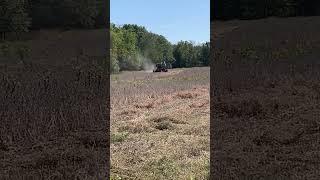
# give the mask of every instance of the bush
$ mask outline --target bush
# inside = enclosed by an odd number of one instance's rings
[[[30,55],[31,51],[30,47],[29,47],[25,44],[21,42],[5,42],[0,44],[0,56],[7,58],[11,60],[12,60],[12,62],[20,61],[24,61],[26,57],[27,57]]]
[[[112,73],[118,73],[120,70],[119,63],[115,58],[111,58],[110,67],[111,74]]]
[[[28,30],[31,25],[31,20],[27,12],[26,5],[25,1],[21,0],[5,0],[0,2],[0,31],[3,35],[8,32],[13,32],[16,34],[17,38],[19,38],[21,33],[25,32],[29,31]]]

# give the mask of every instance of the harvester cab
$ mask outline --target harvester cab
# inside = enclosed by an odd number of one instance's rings
[[[156,64],[156,66],[154,70],[152,71],[155,72],[168,72],[168,70],[166,66],[166,64],[167,63],[164,62]]]
[[[172,69],[172,62],[173,64],[176,60],[173,58],[172,57],[171,61],[168,59],[165,60],[160,63],[156,64],[155,69],[154,68],[153,72],[168,72],[168,69]]]

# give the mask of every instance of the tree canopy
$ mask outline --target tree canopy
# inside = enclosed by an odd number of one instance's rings
[[[111,38],[111,68],[112,72],[118,72],[124,70],[140,70],[145,69],[146,64],[153,64],[165,61],[174,67],[182,67],[205,66],[209,65],[209,43],[197,45],[189,41],[181,41],[176,44],[170,43],[164,36],[154,33],[148,31],[145,27],[133,24],[126,24],[122,26],[117,26],[112,23],[110,28]],[[105,0],[14,0],[0,0],[0,38],[5,42],[7,33],[14,34],[18,40],[22,33],[33,29],[48,28],[94,28],[107,25]],[[1,49],[8,49],[6,43]]]
[[[258,0],[260,1],[254,0],[230,0],[226,1],[214,1],[212,10],[212,20],[218,20],[241,19],[255,19],[268,17],[273,16],[284,17],[297,16],[301,16],[320,15],[320,2],[317,0]]]
[[[29,30],[33,28],[52,27],[63,27],[90,28],[102,26],[106,25],[107,21],[106,16],[106,9],[104,0],[34,0],[30,1],[26,0],[0,0],[0,33],[2,34],[2,38],[4,38],[5,33],[12,32],[18,35]]]
[[[140,70],[144,69],[146,63],[160,63],[164,61],[176,68],[200,66],[209,66],[209,53],[210,47],[208,42],[200,45],[195,45],[195,43],[188,41],[181,41],[176,44],[172,44],[163,36],[147,31],[145,27],[132,24],[126,24],[122,26],[116,26],[115,24],[111,24],[111,71],[116,72],[124,70]]]

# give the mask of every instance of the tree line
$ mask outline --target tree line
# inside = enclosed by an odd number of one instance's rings
[[[14,33],[18,36],[22,33],[30,30],[31,29],[36,29],[44,27],[62,27],[67,28],[71,27],[82,28],[90,28],[102,26],[106,24],[106,11],[105,0],[31,0],[0,0],[0,32],[2,36],[2,39],[4,39],[6,33]]]
[[[219,20],[242,19],[255,19],[264,18],[272,16],[282,17],[299,16],[309,16],[320,15],[320,2],[317,0],[239,0],[217,1],[219,0],[212,2],[212,20]]]
[[[145,68],[145,64],[153,64],[165,61],[174,68],[202,66],[209,66],[209,54],[210,46],[209,42],[198,45],[189,41],[181,41],[176,44],[172,44],[163,36],[148,31],[145,27],[132,24],[127,24],[120,26],[113,24],[111,24],[111,72],[117,72],[125,70],[142,70]]]

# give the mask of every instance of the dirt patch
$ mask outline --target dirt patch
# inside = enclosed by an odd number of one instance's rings
[[[192,108],[201,108],[206,105],[209,105],[209,100],[202,100],[202,101],[194,103],[193,103],[189,106]]]
[[[164,122],[166,121],[171,122],[175,124],[185,124],[186,122],[181,120],[169,117],[155,117],[157,118],[153,118],[152,121],[157,123]]]
[[[137,108],[141,108],[139,109],[143,108],[150,109],[154,107],[154,103],[152,102],[143,102],[145,103],[135,104],[136,109]]]
[[[184,99],[196,98],[198,95],[198,94],[188,91],[184,92],[179,92],[177,95],[177,97]]]

